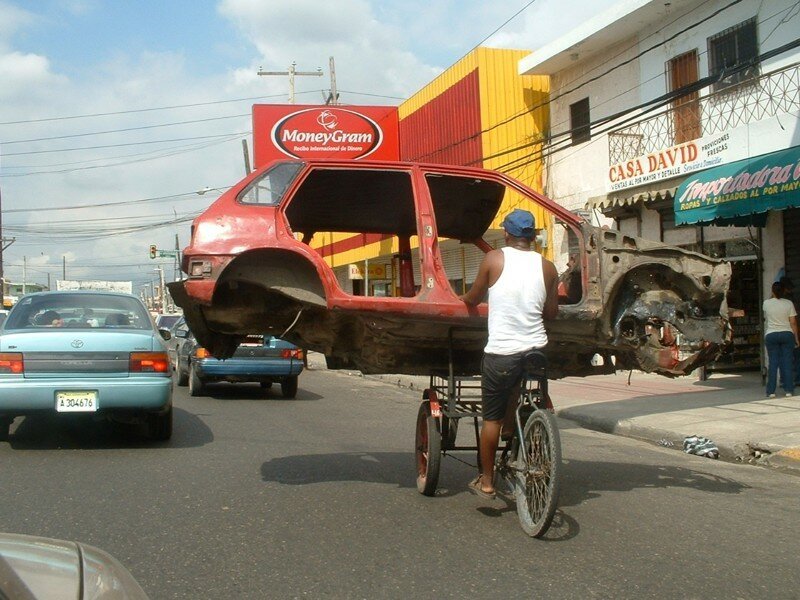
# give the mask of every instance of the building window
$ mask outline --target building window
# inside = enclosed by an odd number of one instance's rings
[[[590,125],[590,117],[589,98],[586,98],[570,105],[571,134],[572,144],[575,145],[591,140]]]
[[[715,92],[759,76],[759,63],[754,62],[758,55],[758,44],[756,22],[755,17],[712,36],[708,39],[709,57],[709,75],[713,77],[718,75],[725,70],[729,70],[742,65],[750,65],[726,75],[712,86]]]

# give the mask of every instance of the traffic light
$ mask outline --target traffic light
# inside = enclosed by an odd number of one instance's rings
[[[149,248],[149,255],[151,259],[155,259],[157,255],[157,247],[155,244],[151,244]]]

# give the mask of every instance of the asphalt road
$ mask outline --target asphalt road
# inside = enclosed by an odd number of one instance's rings
[[[756,467],[722,463],[582,429],[561,421],[566,466],[560,513],[546,540],[529,539],[520,529],[513,506],[505,501],[483,502],[465,491],[474,469],[451,458],[444,459],[438,497],[422,497],[415,489],[413,446],[418,394],[386,383],[332,372],[310,371],[302,375],[297,400],[282,400],[277,387],[265,395],[257,385],[218,385],[207,398],[190,398],[177,387],[175,435],[167,445],[143,441],[127,429],[59,422],[52,418],[17,420],[10,442],[0,443],[0,530],[78,540],[106,549],[127,566],[152,598],[452,598],[488,596],[570,598],[795,598],[800,594],[800,478]]]

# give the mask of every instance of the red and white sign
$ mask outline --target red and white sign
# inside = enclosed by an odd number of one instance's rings
[[[273,160],[281,158],[329,158],[355,160],[366,158],[380,160],[399,160],[398,123],[397,107],[376,106],[364,107],[278,105],[253,105],[254,164],[257,168]]]
[[[676,177],[742,159],[748,156],[747,128],[738,128],[700,138],[634,158],[623,163],[614,164],[609,167],[606,182],[606,191],[610,193]]]

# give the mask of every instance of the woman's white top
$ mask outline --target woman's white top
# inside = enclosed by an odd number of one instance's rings
[[[485,353],[504,355],[516,354],[531,349],[544,347],[548,341],[542,315],[547,295],[542,266],[542,256],[536,252],[506,247],[501,249],[504,255],[504,265],[500,277],[488,290],[488,342],[485,348]]]
[[[771,298],[763,301],[763,311],[766,325],[764,335],[777,332],[793,331],[790,324],[789,317],[796,317],[797,314],[794,305],[790,300],[783,298]]]

